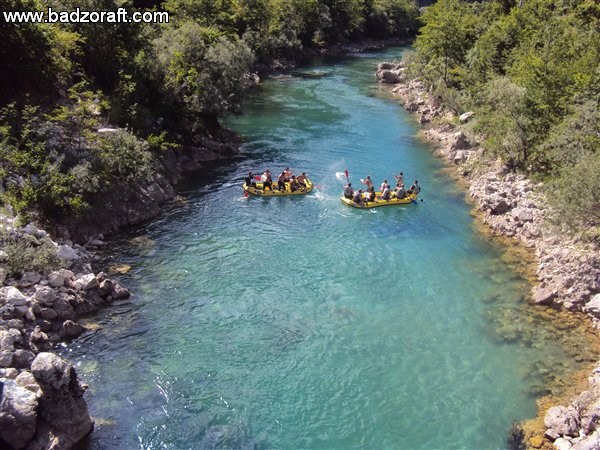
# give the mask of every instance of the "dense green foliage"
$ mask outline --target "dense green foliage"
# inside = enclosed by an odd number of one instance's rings
[[[423,26],[415,44],[417,51],[412,57],[411,73],[423,78],[444,101],[457,112],[474,110],[478,119],[472,128],[482,137],[485,148],[506,161],[510,167],[529,172],[548,181],[549,195],[562,221],[581,227],[600,226],[600,202],[597,194],[600,190],[600,131],[598,109],[600,98],[600,7],[595,0],[524,0],[518,4],[512,1],[471,3],[460,0],[440,0],[423,15]]]
[[[125,129],[116,130],[105,133],[97,133],[101,120],[102,105],[101,94],[88,91],[78,92],[75,88],[69,92],[72,103],[69,107],[61,106],[53,110],[51,114],[41,114],[38,107],[29,106],[21,109],[12,104],[3,109],[0,121],[4,124],[0,129],[0,169],[3,180],[3,200],[20,213],[27,213],[34,207],[43,217],[53,219],[64,213],[77,213],[85,209],[92,196],[102,190],[110,188],[115,182],[129,182],[149,178],[153,170],[153,157],[148,148],[149,144]]]
[[[150,179],[161,166],[160,161],[165,150],[181,144],[195,143],[218,127],[218,119],[238,111],[243,94],[249,85],[248,73],[262,68],[285,67],[308,47],[324,47],[353,40],[412,36],[417,30],[418,9],[413,0],[157,0],[144,3],[170,12],[170,23],[156,24],[109,23],[46,23],[10,24],[0,15],[0,155],[0,201],[10,204],[20,213],[38,213],[50,219],[83,211],[95,196],[121,183]],[[72,11],[76,8],[93,11],[115,11],[124,4],[119,0],[0,0],[0,11],[45,11],[49,5],[56,11]],[[99,128],[120,128],[100,133]]]
[[[59,265],[59,259],[57,256],[57,249],[49,238],[44,238],[38,239],[30,235],[13,232],[0,231],[0,247],[3,253],[0,256],[0,263],[7,269],[8,275],[18,276],[27,271],[34,271],[40,273],[46,273],[58,267]]]

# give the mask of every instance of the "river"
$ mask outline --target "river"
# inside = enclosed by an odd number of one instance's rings
[[[376,62],[399,56],[399,48],[347,58],[318,61],[290,76],[266,81],[245,102],[242,115],[227,122],[245,138],[242,158],[184,183],[180,193],[185,201],[169,209],[156,221],[111,243],[113,262],[131,264],[132,270],[119,281],[136,293],[132,299],[115,305],[92,318],[96,326],[64,350],[90,388],[86,397],[97,423],[88,447],[95,449],[185,449],[214,448],[300,449],[487,449],[504,448],[511,422],[535,416],[540,373],[548,364],[571,369],[574,364],[556,339],[552,323],[538,320],[526,301],[530,286],[503,257],[501,248],[476,231],[463,191],[443,172],[443,164],[415,136],[418,124],[397,103],[387,99],[374,80]],[[402,170],[408,182],[417,178],[423,187],[422,202],[401,207],[355,210],[339,202],[342,183],[338,177],[346,168],[355,187],[369,173],[377,184]],[[311,195],[292,198],[243,198],[240,184],[248,170],[277,172],[286,166],[306,172],[318,187]]]

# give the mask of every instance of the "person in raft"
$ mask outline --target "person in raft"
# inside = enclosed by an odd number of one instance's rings
[[[406,190],[404,186],[404,184],[399,184],[401,185],[396,186],[394,193],[396,198],[401,199],[403,199],[406,195]]]
[[[302,172],[296,179],[298,183],[299,183],[301,188],[303,187],[306,188],[306,176],[305,172]]]
[[[363,205],[364,203],[362,196],[363,191],[362,190],[361,188],[354,193],[352,200],[359,205]]]
[[[396,180],[396,186],[399,186],[404,184],[404,179],[403,172],[399,172],[401,173],[398,175],[394,175],[394,176]]]
[[[291,192],[293,192],[299,189],[300,187],[299,182],[298,184],[296,176],[292,175],[292,177],[289,183]]]
[[[285,181],[288,182],[289,182],[292,176],[293,171],[291,171],[289,167],[286,167],[284,171],[283,172],[285,176]]]
[[[381,198],[384,200],[389,201],[391,197],[391,190],[389,186],[389,185],[383,189]]]
[[[263,190],[267,190],[267,188],[272,191],[272,179],[270,171],[267,168],[261,177],[261,181],[263,182]]]
[[[285,190],[285,182],[287,181],[286,176],[286,172],[284,171],[286,170],[282,171],[278,178],[278,189],[281,191]]]
[[[365,201],[371,201],[371,202],[375,201],[375,191],[372,180],[370,175],[367,175],[366,179],[360,179],[363,184],[367,185],[367,188],[365,197]]]
[[[375,189],[372,185],[368,187],[365,196],[365,201],[368,202],[374,202],[376,197]]]
[[[386,179],[384,179],[384,180],[380,187],[380,192],[383,192],[387,188],[389,188],[388,180]]]
[[[250,187],[257,188],[256,183],[254,180],[254,176],[252,171],[250,171],[245,179],[245,180],[246,187]]]
[[[344,186],[344,192],[343,190],[344,196],[345,198],[350,199],[352,200],[354,195],[354,191],[350,182],[348,184]]]
[[[418,183],[418,180],[415,180],[415,181],[411,186],[408,191],[409,194],[413,194],[414,193],[416,195],[421,192],[420,191],[421,189]]]
[[[361,179],[361,183],[366,185],[368,187],[366,188],[373,187],[373,183],[370,175],[367,175],[366,179]]]

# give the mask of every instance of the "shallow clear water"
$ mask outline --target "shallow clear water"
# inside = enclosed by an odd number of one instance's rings
[[[131,264],[134,268],[120,280],[137,293],[134,298],[103,311],[94,321],[99,325],[65,350],[90,387],[87,397],[92,414],[99,420],[90,444],[92,448],[430,449],[460,448],[477,449],[503,448],[511,422],[535,415],[532,374],[541,360],[566,367],[571,364],[551,336],[554,330],[541,328],[522,301],[530,288],[500,257],[500,250],[474,231],[464,195],[442,171],[442,165],[425,145],[415,139],[416,123],[397,103],[384,99],[373,78],[376,63],[399,54],[399,50],[319,63],[290,78],[266,81],[246,103],[244,113],[228,124],[245,137],[244,158],[181,186],[185,201],[136,234],[113,242],[114,262]],[[342,184],[334,174],[348,168],[352,182],[370,173],[377,184],[402,170],[409,181],[418,178],[424,189],[420,204],[366,211],[348,208],[338,201]],[[302,198],[243,198],[240,185],[246,171],[279,170],[286,166],[306,171],[319,188]]]

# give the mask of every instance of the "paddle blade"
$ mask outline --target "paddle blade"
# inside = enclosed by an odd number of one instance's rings
[[[344,172],[347,179],[349,178],[348,170],[346,168]]]
[[[244,190],[243,196],[246,198],[247,198],[249,194],[248,193],[248,192]]]

